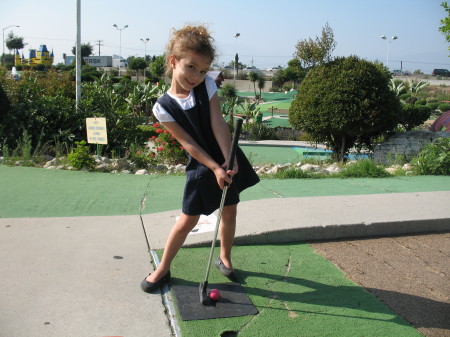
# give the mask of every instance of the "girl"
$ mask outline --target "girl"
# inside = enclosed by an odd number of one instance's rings
[[[228,126],[222,115],[215,83],[207,74],[211,64],[215,57],[215,49],[212,44],[213,40],[206,28],[202,26],[187,26],[174,32],[167,45],[166,58],[166,75],[172,78],[170,89],[158,100],[153,109],[154,115],[178,141],[188,153],[189,161],[186,168],[186,181],[183,198],[182,213],[172,229],[167,240],[161,262],[157,269],[141,282],[141,288],[146,292],[153,292],[170,279],[170,265],[189,233],[197,223],[201,214],[209,215],[219,207],[221,196],[225,183],[231,184],[228,189],[220,225],[220,235],[221,241],[220,255],[214,263],[220,272],[228,277],[233,277],[233,270],[231,258],[231,250],[235,234],[237,207],[240,191],[257,183],[259,179],[243,153],[238,148],[233,170],[226,171],[231,143],[231,138]]]

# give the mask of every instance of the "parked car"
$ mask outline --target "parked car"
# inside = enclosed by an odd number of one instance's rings
[[[409,76],[410,74],[410,72],[409,71],[397,70],[393,70],[392,73],[393,76]]]
[[[253,71],[255,71],[259,69],[254,66],[248,66],[244,68],[244,70]]]
[[[274,66],[276,67],[268,68],[267,71],[276,71],[282,69],[282,67],[280,66]]]
[[[434,69],[432,73],[433,76],[442,76],[446,77],[450,76],[450,71],[446,69]]]

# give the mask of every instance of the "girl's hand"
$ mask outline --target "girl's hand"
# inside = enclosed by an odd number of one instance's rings
[[[233,166],[233,170],[227,170],[228,164],[228,162],[225,162],[221,167],[214,171],[219,187],[223,190],[225,183],[231,184],[232,182],[232,177],[236,174],[238,173],[238,167],[237,160],[235,160],[235,162]]]
[[[230,175],[228,174],[227,173],[223,167],[219,167],[213,171],[216,177],[217,182],[221,190],[222,189],[223,191],[225,184],[225,183],[230,184],[232,183],[232,179]],[[229,170],[228,172],[233,172]]]
[[[235,158],[232,170],[227,170],[228,164],[228,159],[222,166],[222,167],[230,177],[232,177],[236,174],[238,173],[238,166],[237,159]]]

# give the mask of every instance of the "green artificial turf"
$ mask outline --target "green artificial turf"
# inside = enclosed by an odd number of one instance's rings
[[[256,165],[271,164],[275,163],[280,164],[290,163],[294,164],[297,163],[303,159],[302,154],[297,152],[293,147],[268,147],[245,145],[240,145],[241,148],[249,160],[252,165]]]
[[[406,336],[422,336],[414,328],[369,293],[346,278],[342,271],[320,255],[316,254],[308,244],[282,244],[276,245],[238,246],[233,249],[233,261],[239,282],[259,312],[257,315],[194,321],[183,321],[178,317],[181,332],[183,336],[220,336],[226,331],[235,331],[239,337],[252,336]],[[173,284],[199,284],[203,280],[210,248],[182,248],[172,265]],[[230,282],[212,266],[209,278],[210,283]]]
[[[147,214],[179,209],[181,208],[185,177],[162,174],[147,176],[73,171],[23,167],[12,167],[0,165],[0,218],[41,217],[101,216],[118,215],[138,215],[143,195],[147,194],[143,215]],[[349,195],[438,191],[450,191],[450,176],[398,176],[387,178],[356,178],[342,179],[338,178],[316,179],[262,179],[260,183],[242,192],[240,200],[244,201],[271,198],[277,198],[342,195]],[[294,152],[288,148],[269,148],[268,150],[274,156],[283,149]]]
[[[62,217],[85,216],[124,215],[134,215],[139,214],[139,209],[144,193],[148,194],[146,205],[143,213],[151,213],[181,208],[182,194],[185,180],[185,176],[169,176],[164,174],[158,175],[146,176],[61,170],[51,170],[39,168],[21,167],[11,167],[0,165],[0,218],[31,217]]]

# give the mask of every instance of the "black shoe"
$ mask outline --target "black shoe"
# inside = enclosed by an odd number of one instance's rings
[[[152,293],[159,289],[163,284],[169,282],[171,277],[170,273],[170,269],[162,278],[155,282],[148,282],[146,279],[146,277],[141,283],[141,287],[143,291],[148,293]]]
[[[217,267],[221,274],[231,279],[233,279],[235,278],[234,271],[233,269],[230,269],[225,266],[219,256],[215,261],[215,266]]]

